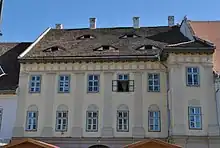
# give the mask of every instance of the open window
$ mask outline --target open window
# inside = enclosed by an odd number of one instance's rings
[[[53,46],[48,48],[44,50],[42,51],[44,52],[52,52],[63,51],[67,50],[63,47],[59,46]]]
[[[0,77],[5,76],[3,75],[7,75],[6,74],[3,69],[1,65],[0,67]]]
[[[118,78],[117,80],[113,80],[112,83],[112,91],[115,92],[133,92],[134,90],[134,80],[129,80],[129,75],[127,74],[120,74],[119,73]]]
[[[124,39],[129,38],[136,38],[141,37],[133,33],[129,33],[127,34],[126,34],[118,38]]]
[[[87,39],[91,39],[96,38],[92,35],[87,34],[85,35],[84,35],[77,37],[77,40]]]

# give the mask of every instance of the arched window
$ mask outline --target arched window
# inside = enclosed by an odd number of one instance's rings
[[[60,105],[57,107],[56,116],[56,126],[55,128],[57,132],[66,132],[68,129],[68,107],[65,105]]]
[[[97,132],[98,130],[98,120],[99,108],[94,104],[92,104],[88,106],[86,113],[86,131],[89,132]]]
[[[120,132],[128,132],[129,130],[129,109],[127,105],[121,104],[123,105],[119,105],[117,109],[117,131]]]
[[[161,123],[160,112],[159,107],[155,104],[151,105],[150,105],[148,109],[148,120],[149,120],[148,124],[148,128],[150,132],[160,132],[161,130]]]
[[[38,107],[35,105],[30,105],[28,108],[27,112],[26,121],[26,131],[37,131],[38,119]]]

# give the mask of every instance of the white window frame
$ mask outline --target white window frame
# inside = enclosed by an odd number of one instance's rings
[[[58,91],[60,93],[69,93],[70,91],[70,75],[59,75]],[[63,77],[63,80],[60,79]]]
[[[3,119],[3,108],[0,107],[0,131],[1,131]]]
[[[97,132],[98,130],[98,120],[99,112],[97,111],[87,111],[86,114],[86,132]],[[88,115],[91,114],[91,117]],[[96,116],[93,115],[97,114],[96,115]],[[90,122],[91,120],[91,124]]]
[[[37,131],[38,121],[38,111],[27,111],[26,124],[26,131]]]
[[[189,109],[189,129],[201,130],[202,128],[202,112],[201,107],[196,107],[190,106]],[[197,123],[199,123],[199,127],[198,125]],[[193,111],[193,112],[190,111],[194,110]],[[192,126],[193,125],[195,126]]]
[[[32,75],[30,76],[29,91],[31,93],[40,93],[41,89],[41,75]],[[34,85],[35,86],[32,86],[32,82]],[[35,80],[31,80],[34,78],[35,78]],[[39,83],[39,86],[36,85]],[[39,78],[39,80],[36,79]]]
[[[149,132],[160,132],[161,130],[161,124],[160,111],[149,111],[148,114],[148,128]],[[150,115],[153,114],[153,116]],[[154,128],[151,128],[152,127]]]
[[[187,83],[186,81],[187,85],[188,86],[194,86],[198,87],[200,84],[200,75],[199,68],[197,67],[187,67],[186,70],[186,79]],[[192,83],[190,83],[188,78],[189,74],[192,78]],[[198,83],[197,81],[197,84],[194,78],[194,76],[197,76],[198,81],[197,79]],[[196,69],[196,72],[193,71]],[[190,71],[191,72],[188,71],[189,69]]]
[[[56,114],[56,128],[55,126],[56,132],[66,132],[68,129],[68,111],[57,111]],[[59,114],[61,114],[61,117],[59,117]],[[64,114],[66,114],[66,117],[64,117]],[[63,122],[66,121],[66,123]],[[60,120],[60,124],[59,122]]]
[[[129,111],[127,110],[118,110],[117,113],[117,132],[129,132]],[[121,117],[118,115],[122,114],[122,116]],[[127,116],[124,115],[127,114]],[[120,123],[121,120],[121,125]],[[126,120],[126,124],[125,122]]]
[[[148,73],[148,91],[151,92],[160,92],[160,74],[158,73]],[[155,81],[158,81],[158,84],[155,84]],[[152,90],[149,88],[152,87]],[[158,87],[158,90],[155,88]],[[152,78],[150,78],[151,75]],[[152,82],[152,84],[149,83]],[[159,78],[156,78],[157,77]]]
[[[89,74],[88,77],[87,88],[87,92],[90,93],[98,93],[99,92],[100,82],[100,75],[96,74]],[[92,79],[90,79],[91,76]],[[98,79],[95,79],[96,78]],[[90,85],[91,84],[93,85]],[[96,84],[98,85],[95,85]]]

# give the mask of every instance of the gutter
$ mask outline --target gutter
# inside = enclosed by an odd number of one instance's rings
[[[215,99],[216,109],[217,117],[217,121],[219,132],[219,136],[220,134],[220,129],[219,116],[220,115],[219,110],[219,106],[220,108],[219,104],[220,102],[218,102],[218,98],[217,93],[220,93],[219,88],[218,86],[216,91],[215,89]],[[217,77],[219,80],[220,76],[220,75],[218,75]],[[218,82],[217,81],[217,83],[218,83]]]
[[[171,127],[171,116],[170,107],[169,96],[170,88],[169,73],[168,66],[161,61],[159,56],[158,55],[158,60],[165,68],[166,76],[166,80],[167,90],[166,94],[167,108],[168,123],[168,137],[172,136],[171,135],[171,129],[170,131]]]

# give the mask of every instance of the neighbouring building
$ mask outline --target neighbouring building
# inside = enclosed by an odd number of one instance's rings
[[[194,35],[198,36],[203,39],[208,40],[215,44],[216,48],[216,49],[213,55],[213,61],[214,65],[213,67],[215,79],[215,84],[216,88],[215,89],[216,101],[218,117],[218,124],[220,124],[220,90],[219,92],[220,86],[220,21],[198,21],[188,20],[187,22],[189,26],[191,34]]]
[[[220,21],[198,21],[188,20],[187,23],[188,23],[190,28],[190,32],[194,35],[195,35],[201,38],[211,42],[215,44],[216,48],[216,49],[213,55],[213,61],[214,65],[213,70],[219,72],[220,72],[220,38]]]
[[[0,43],[0,143],[6,143],[10,140],[12,136],[12,132],[14,125],[15,120],[16,118],[17,98],[17,94],[16,90],[18,86],[19,75],[20,67],[18,60],[17,62],[17,57],[31,44],[29,43]]]
[[[174,17],[169,17],[167,26],[139,27],[139,17],[133,17],[133,27],[103,28],[96,28],[96,18],[90,18],[90,28],[74,29],[65,29],[61,24],[57,24],[55,29],[51,28],[46,29],[19,57],[20,71],[16,120],[13,132],[14,139],[29,137],[35,138],[62,147],[85,148],[106,147],[120,148],[126,145],[143,139],[154,138],[168,141],[189,148],[199,147],[206,148],[217,148],[220,144],[219,130],[213,82],[212,57],[215,47],[214,45],[190,33],[190,29],[185,18],[180,25],[174,25]]]

